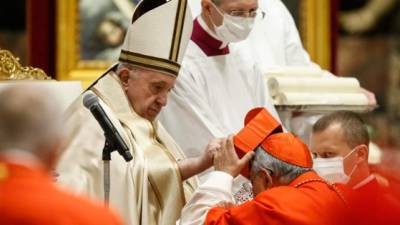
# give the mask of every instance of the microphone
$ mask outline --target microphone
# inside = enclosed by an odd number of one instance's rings
[[[98,97],[94,94],[90,92],[86,93],[83,98],[83,103],[86,108],[90,110],[93,115],[100,125],[104,132],[106,139],[106,144],[105,148],[109,147],[113,148],[108,152],[110,153],[115,150],[119,151],[118,152],[127,162],[133,159],[128,147],[115,127],[109,118],[101,105],[100,105]],[[104,158],[104,151],[103,153],[103,160]],[[107,146],[108,143],[111,146]]]

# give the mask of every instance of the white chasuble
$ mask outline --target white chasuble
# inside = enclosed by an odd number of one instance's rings
[[[133,156],[133,160],[127,163],[117,152],[112,152],[111,169],[111,181],[110,204],[123,218],[127,224],[173,225],[180,216],[180,212],[190,194],[196,186],[196,182],[193,178],[183,182],[176,161],[186,158],[178,146],[158,121],[151,122],[137,115],[131,107],[119,81],[118,77],[112,71],[100,78],[91,89],[101,100],[103,107],[128,146]],[[103,186],[103,170],[102,151],[105,140],[102,129],[92,115],[82,104],[82,96],[67,111],[65,123],[67,127],[67,146],[56,171],[60,174],[58,180],[61,184],[99,200],[103,200],[104,193]]]

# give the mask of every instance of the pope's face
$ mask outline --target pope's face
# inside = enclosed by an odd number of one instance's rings
[[[137,114],[142,117],[151,121],[153,121],[160,112],[162,108],[167,104],[167,97],[169,92],[173,87],[175,83],[176,78],[173,76],[150,70],[140,69],[133,71],[127,69],[121,71],[119,75],[124,89],[126,93],[131,105]]]

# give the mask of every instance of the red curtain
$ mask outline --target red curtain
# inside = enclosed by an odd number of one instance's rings
[[[48,75],[54,78],[55,76],[55,57],[56,53],[55,36],[55,31],[56,19],[55,14],[56,6],[55,8],[56,0],[26,0],[27,8],[27,20],[28,42],[29,49],[28,50],[28,55],[29,65],[43,69]]]

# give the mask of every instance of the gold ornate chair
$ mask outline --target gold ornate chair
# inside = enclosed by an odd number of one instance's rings
[[[51,77],[47,76],[45,72],[42,70],[38,68],[29,67],[29,66],[25,67],[21,66],[19,62],[19,58],[13,56],[13,55],[10,51],[2,49],[0,49],[0,80],[51,80]]]
[[[47,89],[54,93],[54,95],[58,101],[60,106],[63,110],[67,108],[75,99],[78,96],[82,93],[82,86],[80,81],[59,81],[55,80],[50,77],[41,69],[28,66],[25,67],[20,65],[18,58],[13,55],[9,50],[0,49],[0,90],[4,88],[12,85],[16,85],[25,84],[34,85],[38,87]]]

